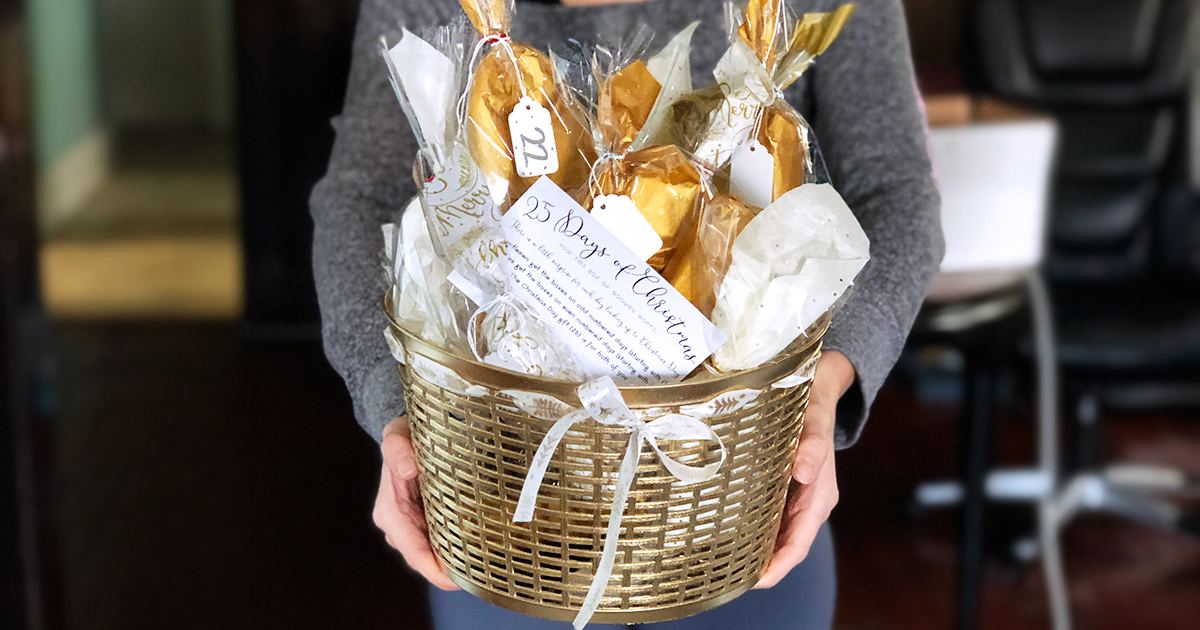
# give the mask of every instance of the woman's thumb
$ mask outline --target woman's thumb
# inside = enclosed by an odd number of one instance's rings
[[[807,485],[815,481],[831,450],[827,440],[819,436],[814,435],[802,436],[799,444],[792,474],[797,482]]]
[[[384,429],[384,437],[381,448],[384,462],[390,471],[401,480],[410,480],[416,478],[418,473],[414,452],[408,429],[406,418],[399,418]]]

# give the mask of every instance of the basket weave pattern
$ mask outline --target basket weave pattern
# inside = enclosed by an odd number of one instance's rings
[[[631,435],[626,429],[587,421],[576,425],[563,439],[540,488],[533,523],[513,523],[513,514],[534,452],[554,421],[527,413],[508,395],[489,387],[483,395],[468,396],[433,382],[409,363],[399,366],[421,477],[421,489],[432,546],[456,583],[487,601],[524,614],[570,621],[583,603],[600,558],[619,465]],[[769,380],[756,386],[762,392],[748,405],[724,405],[719,398],[709,404],[713,415],[702,419],[720,436],[728,456],[714,480],[690,485],[680,484],[648,447],[644,448],[622,522],[616,565],[593,623],[648,623],[688,616],[722,604],[752,587],[772,555],[808,395],[808,382],[790,388],[773,388]],[[659,441],[665,453],[683,463],[698,467],[718,460],[720,448],[711,442]],[[679,405],[644,405],[630,401],[630,407],[647,419],[681,411]],[[811,365],[821,345],[814,339],[795,363]],[[537,379],[508,374],[538,392]]]

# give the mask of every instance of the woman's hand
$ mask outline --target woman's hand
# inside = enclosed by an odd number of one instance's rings
[[[429,539],[423,506],[421,500],[417,466],[406,416],[395,419],[384,428],[382,448],[384,462],[379,491],[373,513],[374,522],[385,534],[388,544],[400,552],[409,566],[438,588],[445,590],[458,590],[433,552]]]
[[[834,448],[834,432],[837,402],[854,382],[855,374],[853,367],[845,356],[836,352],[825,352],[819,360],[812,385],[793,471],[793,478],[781,524],[774,555],[755,588],[769,588],[775,585],[806,557],[820,527],[828,518],[839,497],[836,478]]]

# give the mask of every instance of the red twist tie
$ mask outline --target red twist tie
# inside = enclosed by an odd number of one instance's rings
[[[503,41],[508,41],[511,39],[507,33],[501,33],[496,35],[490,35],[484,39],[485,43],[491,45],[495,45]]]

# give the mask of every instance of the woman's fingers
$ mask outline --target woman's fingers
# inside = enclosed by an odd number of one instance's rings
[[[854,376],[853,368],[847,359],[839,353],[832,351],[821,354],[810,389],[808,406],[804,418],[804,428],[802,432],[793,469],[793,479],[802,484],[812,484],[824,466],[827,457],[832,453],[835,433],[837,404],[839,400],[853,382]]]
[[[825,464],[827,458],[831,456],[833,442],[831,421],[829,428],[810,425],[810,421],[817,420],[823,410],[817,412],[805,420],[805,428],[800,439],[793,469],[793,477],[796,482],[805,485],[814,483]],[[815,425],[820,425],[820,422],[814,422]]]
[[[377,497],[373,515],[375,523],[384,533],[388,543],[401,553],[409,567],[443,590],[458,590],[457,586],[448,578],[434,554],[428,539],[423,512],[415,496],[415,482],[400,482],[385,465],[381,474],[380,490]]]
[[[444,569],[434,554],[429,538],[417,480],[418,472],[405,418],[399,418],[385,428],[382,448],[384,459],[379,490],[373,514],[374,522],[385,534],[387,542],[401,553],[409,567],[442,590],[459,590],[447,576]]]
[[[805,521],[812,520],[807,510],[803,510],[792,518],[785,528],[781,528],[777,542],[777,547],[766,570],[754,588],[759,589],[771,588],[777,584],[797,565],[806,557],[816,533],[815,529],[811,537],[806,538],[804,534],[811,528],[811,524]]]
[[[805,559],[821,526],[827,519],[838,499],[834,456],[830,451],[814,483],[808,485],[794,484],[786,508],[774,555],[755,588],[769,588],[777,584],[797,565]]]
[[[414,450],[412,445],[410,432],[406,416],[402,416],[388,424],[383,433],[383,440],[381,448],[385,465],[396,475],[405,480],[415,479],[418,474]]]
[[[791,487],[776,544],[775,553],[755,588],[769,588],[775,585],[806,557],[821,526],[827,519],[838,499],[834,452],[834,440],[837,402],[853,382],[854,372],[847,359],[839,353],[829,351],[819,360],[809,394],[809,401],[792,471],[794,482]]]

